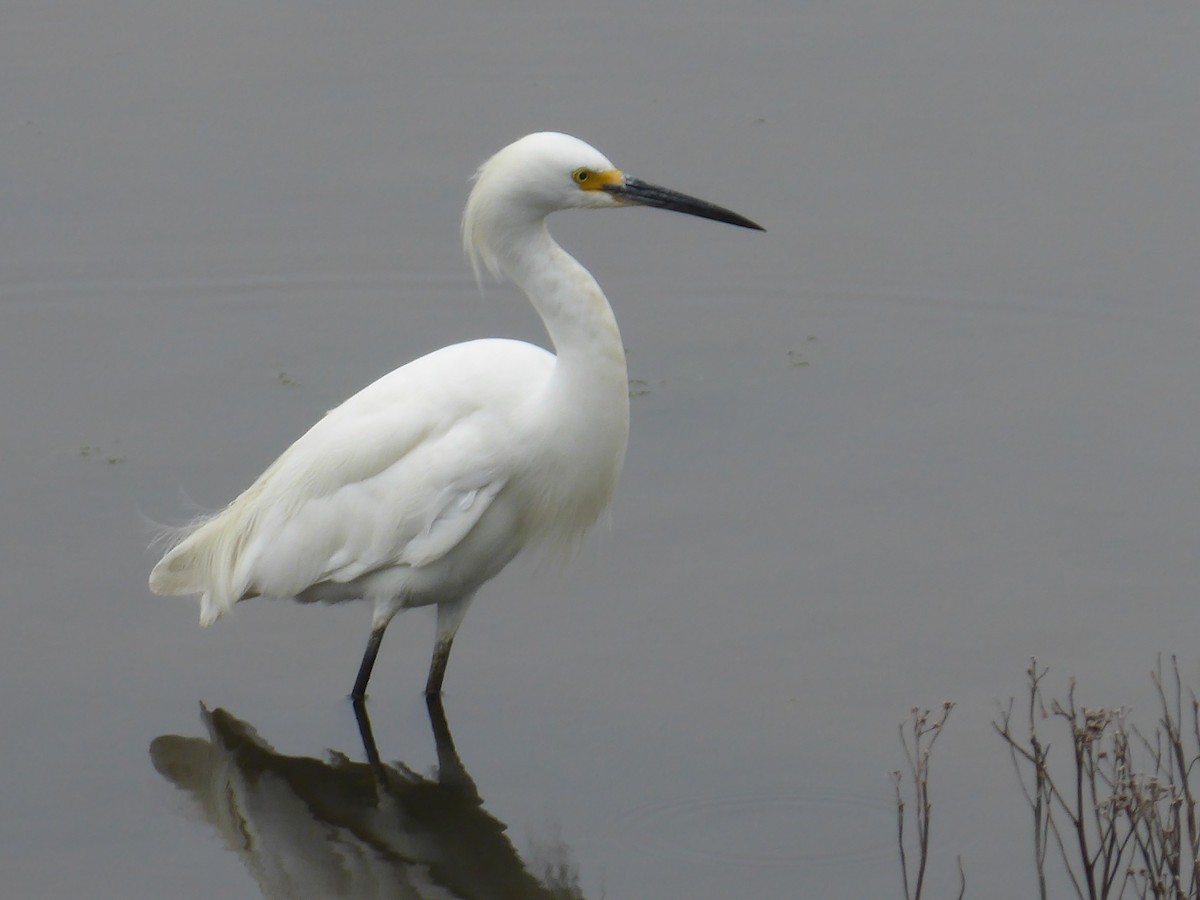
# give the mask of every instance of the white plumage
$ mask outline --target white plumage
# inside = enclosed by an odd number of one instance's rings
[[[362,699],[385,627],[400,609],[438,603],[438,633],[426,693],[438,693],[453,637],[476,590],[532,541],[577,539],[594,523],[610,502],[623,461],[628,431],[628,387],[623,346],[614,316],[595,279],[549,237],[544,218],[556,209],[651,205],[758,229],[752,222],[719,207],[626,177],[593,147],[567,135],[540,132],[505,147],[480,168],[464,214],[463,241],[473,265],[510,279],[526,293],[544,322],[556,353],[519,341],[492,339],[453,345],[411,362],[376,381],[330,412],[278,458],[251,486],[223,510],[194,524],[151,572],[150,587],[157,594],[201,594],[201,624],[210,624],[240,601],[257,595],[329,602],[362,598],[374,605],[372,632],[352,696]]]

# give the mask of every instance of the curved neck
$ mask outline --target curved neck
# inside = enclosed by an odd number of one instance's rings
[[[591,274],[553,240],[541,220],[521,228],[509,229],[496,255],[500,270],[525,293],[543,321],[561,364],[570,370],[598,374],[618,369],[623,382],[627,379],[624,350],[615,317],[604,294]]]

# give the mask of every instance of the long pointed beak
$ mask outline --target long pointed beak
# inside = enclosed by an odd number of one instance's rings
[[[627,176],[622,184],[604,185],[602,189],[624,203],[665,209],[759,231],[766,231],[762,226],[732,211],[700,199]]]

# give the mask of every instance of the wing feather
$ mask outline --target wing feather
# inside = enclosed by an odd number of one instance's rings
[[[199,523],[157,565],[151,575],[151,590],[166,594],[203,593],[201,621],[207,625],[248,595],[295,596],[322,582],[346,583],[387,566],[428,566],[452,551],[475,526],[508,482],[521,455],[520,406],[544,381],[554,358],[544,350],[515,341],[488,340],[446,348],[386,375],[330,412],[277,459],[244,493],[219,513]]]

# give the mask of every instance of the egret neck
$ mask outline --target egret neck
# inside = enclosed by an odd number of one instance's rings
[[[542,320],[555,349],[556,362],[540,407],[545,428],[541,461],[542,491],[562,507],[564,535],[576,540],[610,503],[623,462],[629,430],[629,395],[625,353],[613,311],[593,275],[554,241],[541,220],[517,228],[510,222],[490,245],[499,269],[525,293]]]

